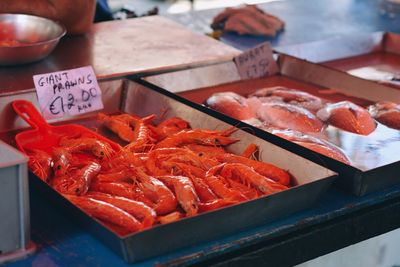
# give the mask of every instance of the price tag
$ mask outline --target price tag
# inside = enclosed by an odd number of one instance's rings
[[[233,59],[235,63],[238,70],[239,74],[242,79],[247,79],[258,78],[272,75],[278,72],[278,67],[273,57],[272,50],[269,43],[265,42],[251,49],[244,52],[238,56]]]
[[[41,111],[43,115],[46,119],[51,119],[63,117],[65,113],[72,115],[76,115],[94,111],[103,108],[101,93],[95,74],[91,66],[84,67],[56,72],[37,75],[34,75],[33,78],[38,98]]]

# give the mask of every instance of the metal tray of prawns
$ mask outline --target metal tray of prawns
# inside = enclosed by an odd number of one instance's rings
[[[283,54],[277,54],[278,74],[258,79],[242,80],[239,75],[233,63],[226,63],[218,65],[151,76],[142,79],[149,86],[161,87],[178,94],[199,107],[204,104],[208,97],[217,92],[231,91],[244,96],[253,93],[257,90],[265,87],[280,86],[297,89],[329,100],[333,102],[348,100],[361,106],[365,107],[377,101],[387,101],[400,102],[400,95],[396,89],[366,80],[355,77],[346,73]],[[222,120],[246,129],[267,141],[274,143],[339,173],[336,185],[359,196],[381,189],[400,182],[398,171],[400,164],[400,156],[397,152],[400,148],[400,131],[389,128],[379,123],[375,131],[368,136],[353,134],[331,126],[327,127],[322,133],[326,139],[337,147],[349,157],[350,165],[309,149],[271,133],[260,129],[211,109],[204,109],[207,113]]]
[[[136,262],[198,243],[234,233],[242,229],[266,223],[306,208],[318,199],[329,187],[336,177],[336,173],[286,150],[239,129],[232,136],[241,141],[230,146],[230,152],[240,154],[249,143],[254,143],[260,147],[260,158],[264,161],[272,163],[290,172],[293,177],[293,187],[281,192],[231,206],[185,218],[172,223],[154,226],[148,229],[124,236],[119,235],[100,222],[90,217],[37,177],[33,181],[34,189],[50,198],[64,209],[69,212],[70,216],[84,225],[86,229],[112,249],[129,263]],[[178,116],[188,121],[193,128],[222,129],[232,127],[230,125],[194,108],[187,104],[180,102],[181,98],[166,91],[147,88],[133,81],[125,80],[99,83],[102,90],[106,111],[111,113],[119,111],[143,116],[153,114],[166,118]],[[95,124],[90,116],[73,121],[93,128]],[[37,103],[33,95],[28,93],[24,95],[19,95],[18,98],[25,98]],[[13,133],[7,133],[3,138],[11,137]],[[20,121],[16,120],[12,127],[19,125]],[[15,97],[9,98],[4,99],[9,101]]]

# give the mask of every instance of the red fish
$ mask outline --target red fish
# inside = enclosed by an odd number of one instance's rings
[[[290,141],[294,142],[309,149],[342,162],[346,164],[351,164],[350,159],[346,155],[340,148],[333,144],[325,140],[313,136],[300,133],[301,132],[286,130],[285,131],[279,130],[273,130],[272,133]]]
[[[209,107],[227,115],[235,118],[239,120],[246,120],[255,117],[255,114],[247,103],[246,98],[235,93],[231,92],[225,92],[221,93],[217,93],[213,95],[207,99],[206,103]]]
[[[313,112],[317,111],[323,107],[323,101],[318,97],[302,91],[288,88],[280,86],[271,87],[260,89],[249,96],[262,97],[260,98],[267,97],[271,97],[280,98],[284,102],[300,106],[309,110]]]
[[[326,156],[342,162],[346,164],[350,164],[350,162],[348,158],[347,158],[345,154],[336,148],[332,148],[332,146],[329,146],[317,143],[309,142],[294,142],[309,149],[324,155]]]
[[[391,128],[397,129],[400,130],[400,105],[395,103],[386,101],[382,101],[370,106],[368,109],[371,115],[379,122]]]
[[[317,115],[321,120],[326,121],[332,125],[341,129],[358,134],[364,135],[368,135],[374,131],[376,127],[376,123],[367,110],[351,102],[347,101],[337,102],[339,103],[328,104],[322,109],[317,112]]]
[[[306,109],[301,107],[286,103],[272,102],[270,103],[263,103],[260,107],[257,113],[257,117],[261,120],[267,125],[279,128],[286,129],[290,129],[297,130],[303,132],[319,132],[323,130],[324,124],[312,113]]]

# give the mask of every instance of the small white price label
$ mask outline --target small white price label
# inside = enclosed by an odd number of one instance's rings
[[[34,75],[33,78],[38,98],[41,111],[43,115],[46,119],[51,119],[63,117],[65,113],[72,115],[76,115],[94,111],[103,108],[101,93],[95,74],[91,66],[87,66],[79,68],[55,72],[37,75]]]
[[[251,49],[244,52],[233,59],[235,63],[238,70],[239,74],[242,79],[248,79],[264,77],[272,75],[278,72],[278,66],[273,58],[273,54],[269,43],[265,42]]]

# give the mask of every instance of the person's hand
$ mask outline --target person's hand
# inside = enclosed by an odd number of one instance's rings
[[[211,27],[215,30],[220,30],[230,32],[235,32],[239,34],[261,35],[270,36],[275,36],[277,32],[281,31],[284,27],[284,22],[278,18],[272,15],[266,13],[260,9],[253,5],[247,5],[240,8],[228,8],[214,18]]]

